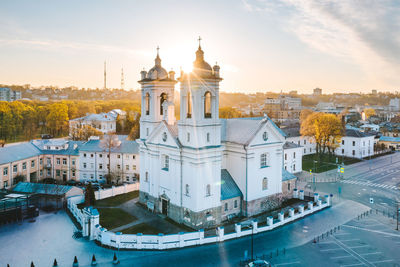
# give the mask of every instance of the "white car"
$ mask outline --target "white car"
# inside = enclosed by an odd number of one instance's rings
[[[252,262],[248,263],[248,265],[246,266],[251,267],[266,267],[270,266],[269,262],[268,262],[264,260],[255,260]]]

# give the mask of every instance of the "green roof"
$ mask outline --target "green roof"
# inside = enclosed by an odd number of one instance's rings
[[[242,193],[230,174],[226,169],[222,169],[221,172],[221,200],[224,200],[242,196]]]

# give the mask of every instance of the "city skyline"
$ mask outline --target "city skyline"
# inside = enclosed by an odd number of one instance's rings
[[[395,91],[399,89],[400,79],[397,74],[400,69],[398,55],[400,51],[400,41],[395,37],[399,32],[400,5],[394,1],[336,2],[275,0],[271,1],[237,1],[200,2],[156,1],[147,2],[101,1],[81,3],[74,1],[68,3],[43,1],[39,4],[26,1],[7,1],[2,3],[0,34],[1,59],[0,78],[2,84],[20,84],[69,86],[103,88],[103,62],[107,60],[107,84],[109,88],[120,88],[121,68],[124,68],[125,88],[138,89],[139,71],[152,68],[158,45],[163,67],[174,70],[179,77],[180,68],[190,69],[198,45],[197,38],[201,36],[206,61],[212,65],[216,62],[221,66],[221,74],[224,80],[221,84],[221,91],[252,93],[256,92],[297,90],[301,93],[310,93],[314,87],[323,88],[325,94],[340,91],[369,93],[373,88],[382,91]]]

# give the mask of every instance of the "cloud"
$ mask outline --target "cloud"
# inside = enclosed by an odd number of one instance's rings
[[[284,21],[285,27],[292,32],[303,42],[314,49],[341,58],[346,61],[359,65],[368,76],[370,80],[398,86],[400,82],[399,74],[400,68],[400,3],[396,0],[312,0],[275,0],[267,2],[260,0],[243,0],[246,9],[250,11],[262,11],[273,12],[277,14],[288,14],[289,19]]]
[[[132,49],[124,47],[119,46],[103,45],[86,43],[72,42],[64,42],[53,40],[47,40],[25,39],[20,39],[0,38],[0,46],[12,46],[19,45],[32,48],[47,49],[66,49],[75,50],[98,51],[114,53],[119,53],[127,55],[132,55],[149,56],[154,54],[149,51],[145,50]]]

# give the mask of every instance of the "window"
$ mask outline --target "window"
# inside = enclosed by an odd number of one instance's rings
[[[85,163],[83,163],[83,168],[86,168],[87,166],[87,164]]]
[[[107,158],[110,158],[110,156],[111,155],[107,154]]]
[[[146,115],[149,115],[150,111],[150,97],[149,93],[146,93],[145,98],[145,111]]]
[[[148,182],[149,180],[149,175],[147,171],[145,174],[145,182]]]
[[[189,196],[190,191],[188,190],[190,189],[188,184],[186,184],[185,189],[185,195]]]
[[[363,141],[363,146],[365,146],[365,141]]]
[[[110,169],[110,164],[107,164],[107,170]]]
[[[165,143],[167,139],[167,135],[165,131],[162,135],[162,139]]]
[[[129,171],[129,165],[126,165],[126,170]]]
[[[190,133],[187,133],[187,142],[190,142]]]
[[[290,183],[288,183],[288,191],[290,191]]]
[[[266,167],[267,167],[268,161],[268,153],[263,153],[262,155],[261,153],[260,160],[260,166],[261,168]]]
[[[344,154],[344,149],[342,149],[342,154]]]
[[[305,146],[307,141],[305,140],[304,140],[304,144]]]
[[[39,173],[40,177],[44,176],[43,175],[43,170],[40,170]]]
[[[211,93],[208,91],[207,91],[204,96],[204,118],[210,118],[212,117],[211,110]]]
[[[94,156],[94,154],[90,154],[90,157],[93,158]]]
[[[136,165],[132,165],[132,169],[135,170],[136,170]]]
[[[86,157],[86,153],[84,153],[83,156]]]
[[[306,149],[304,147],[304,155],[306,153]]]
[[[163,113],[163,104],[167,99],[167,95],[164,93],[163,92],[160,96],[160,115],[163,115],[164,111]]]
[[[22,164],[22,169],[25,170],[26,170],[27,166],[26,162],[25,162],[23,163]]]
[[[103,155],[101,154],[99,154],[99,156],[101,159]]]
[[[75,159],[72,159],[72,165],[75,165],[76,162]]]
[[[75,177],[75,171],[73,169],[72,173],[72,177]]]
[[[3,170],[3,175],[8,175],[8,167],[4,167]]]
[[[225,203],[224,206],[224,210],[227,211],[228,211],[228,203]]]
[[[192,109],[191,100],[192,102],[191,98],[191,94],[192,93],[188,92],[187,99],[187,118],[191,118],[192,116]]]
[[[99,169],[103,169],[103,164],[100,163],[99,165]]]
[[[31,166],[32,168],[35,167],[35,161],[33,159],[31,162]]]
[[[293,171],[296,171],[296,166],[297,165],[293,164]]]
[[[13,165],[13,171],[14,173],[18,172],[18,165]]]
[[[43,159],[41,157],[39,161],[40,165],[44,164],[43,163]]]
[[[264,177],[262,181],[262,190],[267,190],[268,188],[268,181],[266,177]]]
[[[150,135],[149,134],[149,128],[146,128],[146,136]]]
[[[237,200],[234,200],[234,208],[237,208],[238,206],[238,204]]]
[[[121,165],[119,163],[117,166],[117,169],[121,169]]]
[[[206,137],[207,142],[210,142],[210,133],[207,133],[207,139]]]
[[[287,170],[287,166],[283,167],[286,169],[284,170]]]
[[[268,140],[268,134],[269,133],[265,132],[263,134],[263,140],[266,141]]]
[[[345,141],[343,140],[342,140],[342,144],[343,146]]]
[[[162,170],[168,171],[169,169],[169,156],[167,155],[162,155]]]
[[[355,150],[352,150],[352,154],[354,157],[355,153]]]
[[[300,141],[299,139],[298,144],[300,147]]]
[[[63,165],[67,165],[67,159],[65,158],[63,158]]]
[[[287,160],[287,155],[286,152],[284,158],[285,156],[285,160]]]
[[[211,188],[210,184],[207,184],[206,189],[206,196],[210,196],[211,194]]]
[[[56,170],[56,176],[60,176],[61,173],[60,170]]]
[[[8,186],[8,181],[4,181],[3,185],[4,183],[4,188],[7,188]]]
[[[94,163],[90,163],[90,164],[91,167],[89,168],[94,169]]]
[[[129,181],[130,177],[128,176],[126,176],[126,181]]]
[[[352,142],[353,146],[355,146],[355,141]]]
[[[132,157],[134,161],[136,157],[136,156],[134,154]]]
[[[295,160],[296,156],[296,152],[293,153],[293,157]]]
[[[49,170],[47,170],[47,176],[50,176],[51,175],[51,171]]]
[[[117,157],[119,160],[121,157],[121,155],[118,154]]]
[[[59,165],[60,165],[60,162],[61,164],[60,158],[56,158],[56,164]]]

